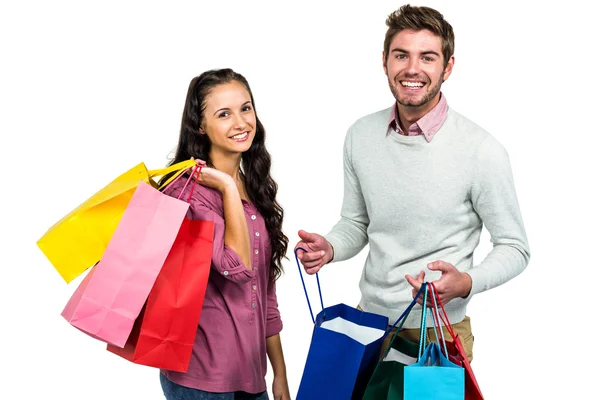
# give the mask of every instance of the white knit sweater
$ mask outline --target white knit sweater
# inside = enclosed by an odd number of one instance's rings
[[[473,295],[507,282],[524,270],[529,260],[529,248],[514,186],[509,159],[504,147],[484,130],[455,111],[448,109],[447,118],[430,143],[422,136],[404,136],[394,133],[386,134],[391,108],[360,118],[349,128],[344,145],[344,197],[340,220],[326,237],[333,247],[336,262],[356,256],[368,243],[369,249],[359,286],[362,294],[360,305],[363,310],[387,316],[393,323],[410,303],[412,289],[405,278],[406,273],[415,276],[422,270],[426,271],[426,281],[432,281],[440,278],[440,273],[426,269],[428,263],[437,260],[447,261],[472,277],[472,291],[467,299],[453,299],[445,306],[452,324],[464,319],[467,304]],[[479,242],[483,222],[490,233],[494,248],[479,266],[473,266],[473,253]],[[418,328],[420,313],[415,309],[405,323],[404,328]]]

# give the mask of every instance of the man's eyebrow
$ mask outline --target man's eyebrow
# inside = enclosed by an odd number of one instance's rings
[[[422,55],[430,55],[432,54],[437,56],[440,57],[441,55],[435,51],[431,50],[427,50],[420,53]],[[406,50],[401,48],[395,48],[390,51],[392,52],[397,52],[404,53],[408,54],[410,52]]]

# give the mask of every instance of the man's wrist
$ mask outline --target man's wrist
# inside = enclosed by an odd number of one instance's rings
[[[466,298],[470,295],[472,288],[472,279],[469,274],[465,272],[466,273],[462,273],[465,284],[464,283],[465,290],[463,291],[464,295],[463,294],[462,298]]]
[[[327,242],[330,250],[331,256],[329,260],[328,260],[326,264],[330,263],[334,258],[334,249],[332,245],[328,240]]]

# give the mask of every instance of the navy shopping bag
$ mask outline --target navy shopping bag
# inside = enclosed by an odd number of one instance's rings
[[[296,260],[312,318],[315,324],[311,342],[304,370],[297,395],[295,400],[347,400],[362,399],[366,386],[377,363],[383,339],[387,333],[388,323],[388,317],[362,311],[344,304],[324,308],[318,276],[317,280],[322,310],[315,319],[312,310],[302,275],[302,270],[298,261],[297,254],[298,250],[307,251],[301,248],[295,250]]]

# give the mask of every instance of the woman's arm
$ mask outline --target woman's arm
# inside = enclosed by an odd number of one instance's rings
[[[231,248],[237,253],[247,270],[252,270],[251,257],[251,249],[247,223],[240,195],[235,183],[232,178],[221,190],[223,202],[225,225],[225,245]]]
[[[291,400],[287,379],[286,368],[281,344],[280,335],[276,334],[267,338],[266,341],[267,352],[272,368],[274,376],[272,392],[275,400]]]

